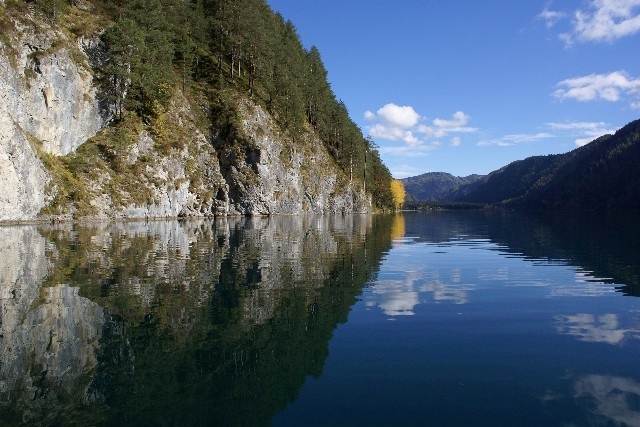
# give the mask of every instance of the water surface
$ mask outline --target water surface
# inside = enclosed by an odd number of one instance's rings
[[[640,230],[637,213],[533,214],[498,212],[445,212],[437,213],[407,213],[401,216],[283,217],[184,222],[116,223],[87,226],[21,226],[0,228],[0,423],[4,425],[553,425],[640,425],[640,372],[637,368],[640,340]]]

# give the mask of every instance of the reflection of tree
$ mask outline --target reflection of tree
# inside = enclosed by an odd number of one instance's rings
[[[404,214],[406,229],[406,237],[417,237],[414,241],[447,242],[460,238],[488,238],[506,252],[534,260],[557,261],[578,266],[592,280],[621,284],[620,290],[628,295],[640,296],[640,229],[637,225],[637,212],[612,211],[602,212],[520,212],[498,211],[469,211],[465,212],[438,212],[427,214]]]
[[[214,222],[163,222],[97,225],[90,227],[40,227],[40,234],[47,243],[46,255],[51,264],[43,289],[56,289],[59,283],[70,284],[64,289],[75,289],[76,300],[103,313],[87,325],[92,334],[83,334],[87,342],[78,341],[76,351],[84,351],[86,364],[69,359],[79,369],[66,377],[74,384],[51,391],[59,400],[49,399],[48,417],[63,423],[78,422],[80,415],[89,424],[157,425],[161,424],[252,425],[268,424],[272,416],[294,398],[307,375],[320,375],[328,350],[328,343],[337,324],[344,322],[364,283],[371,279],[383,253],[389,249],[391,218],[380,216],[349,217],[224,219]],[[0,405],[0,421],[8,423],[34,411],[34,402],[14,400],[15,390],[7,390]],[[25,364],[31,382],[37,380],[42,363],[33,360]],[[10,338],[21,343],[28,353],[30,341],[13,334]],[[30,313],[42,312],[43,302],[36,302]],[[20,327],[29,330],[32,316],[23,320]],[[73,388],[81,394],[67,395]]]
[[[397,214],[393,217],[393,221],[391,229],[391,239],[393,240],[397,239],[401,239],[405,237],[405,222],[403,214]]]
[[[627,295],[640,295],[640,243],[640,229],[637,225],[637,213],[620,211],[600,212],[570,212],[527,213],[507,212],[492,217],[488,225],[488,234],[491,240],[497,243],[506,245],[509,252],[523,255],[529,258],[547,260],[558,260],[578,266],[594,280],[610,283],[625,284],[619,289]]]

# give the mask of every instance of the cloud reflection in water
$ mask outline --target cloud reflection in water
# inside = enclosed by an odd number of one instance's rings
[[[612,313],[597,315],[585,313],[580,313],[571,315],[560,315],[555,317],[557,333],[575,336],[581,341],[597,343],[604,343],[614,345],[620,344],[626,337],[631,336],[636,338],[640,338],[640,330],[634,329],[628,329],[620,327],[618,315]]]

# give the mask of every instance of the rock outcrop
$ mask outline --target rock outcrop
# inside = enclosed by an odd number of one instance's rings
[[[229,188],[229,212],[234,214],[253,215],[314,213],[359,213],[371,211],[371,200],[361,188],[357,188],[337,167],[317,136],[312,131],[305,134],[302,141],[290,142],[289,138],[281,133],[272,119],[260,106],[245,102],[239,108],[244,136],[251,146],[242,160],[226,165],[222,162],[224,176]]]
[[[97,72],[92,68],[100,54],[99,36],[93,39],[77,38],[34,15],[16,19],[14,31],[0,38],[0,196],[0,221],[161,218],[224,215],[251,215],[371,212],[371,197],[339,168],[315,133],[310,130],[292,140],[258,104],[237,93],[232,96],[237,117],[235,131],[243,142],[221,140],[202,118],[207,116],[206,108],[176,89],[170,103],[160,114],[168,132],[141,121],[137,135],[126,143],[104,144],[109,138],[111,108],[99,96]]]
[[[66,155],[74,150],[97,132],[105,123],[100,114],[93,77],[87,64],[74,61],[71,56],[83,58],[77,41],[71,40],[60,31],[50,28],[44,23],[29,25],[15,21],[16,30],[0,41],[0,188],[0,221],[15,220],[32,220],[47,203],[47,188],[50,178],[36,151],[57,155]]]

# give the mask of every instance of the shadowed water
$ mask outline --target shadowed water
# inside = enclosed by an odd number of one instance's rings
[[[0,425],[640,425],[640,374],[636,368],[640,342],[640,268],[640,226],[637,213],[579,214],[531,214],[500,212],[447,212],[439,213],[407,213],[401,216],[283,217],[184,222],[117,223],[90,225],[0,227]]]

